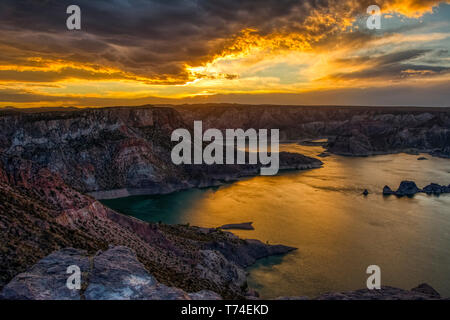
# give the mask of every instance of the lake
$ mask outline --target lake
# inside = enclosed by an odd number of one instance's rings
[[[273,177],[258,176],[220,187],[188,190],[167,195],[151,196],[140,196],[102,201],[108,206],[118,211],[146,221],[196,225],[204,227],[215,227],[227,224],[253,221],[254,231],[237,230],[233,232],[241,237],[258,239],[264,242],[293,246],[299,249],[287,255],[263,259],[249,269],[249,285],[259,291],[262,297],[271,298],[282,296],[308,296],[313,297],[325,292],[352,290],[365,288],[367,276],[366,270],[369,265],[380,265],[382,284],[408,289],[426,281],[444,296],[450,296],[450,195],[432,196],[420,194],[412,198],[382,197],[382,189],[385,184],[396,190],[401,180],[414,180],[420,188],[432,182],[448,185],[450,181],[450,160],[423,155],[430,160],[418,161],[418,155],[394,154],[360,158],[353,158],[334,155],[321,159],[324,163],[323,168],[305,171],[289,171]],[[319,146],[302,146],[295,144],[280,145],[280,151],[298,152],[315,157],[324,150]],[[364,188],[371,193],[366,197],[362,195]]]

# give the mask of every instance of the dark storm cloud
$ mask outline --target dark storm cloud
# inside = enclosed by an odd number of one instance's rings
[[[323,10],[327,12],[334,8],[338,10],[362,10],[370,1],[355,2],[358,9],[352,6],[340,5],[334,0],[310,0],[306,1],[292,0],[142,0],[77,0],[49,0],[45,1],[31,0],[3,0],[0,4],[0,43],[4,52],[3,59],[10,59],[12,63],[24,64],[31,63],[20,56],[39,56],[49,59],[62,59],[84,63],[93,63],[105,66],[114,66],[126,71],[157,80],[175,78],[182,82],[188,79],[184,64],[199,65],[210,60],[212,56],[220,53],[240,31],[246,28],[255,28],[261,36],[275,32],[299,32],[317,34],[325,33],[336,26],[320,25],[310,31],[304,23],[314,10]],[[80,5],[82,15],[82,32],[67,31],[66,26],[66,7],[72,4]]]
[[[46,64],[56,61],[70,62],[89,65],[93,68],[112,68],[111,74],[75,66],[68,66],[63,70],[54,71],[4,70],[0,73],[0,80],[7,81],[39,82],[56,81],[72,77],[90,80],[111,79],[133,79],[140,77],[142,82],[160,84],[181,84],[191,79],[185,65],[199,66],[209,61],[215,56],[227,51],[243,29],[252,28],[255,34],[262,37],[272,34],[300,34],[317,50],[330,50],[341,45],[358,47],[375,37],[374,33],[355,32],[351,33],[338,33],[340,18],[364,15],[367,6],[374,3],[370,0],[194,0],[0,0],[0,64],[9,65],[46,68]],[[375,62],[379,70],[367,70],[353,76],[358,77],[372,77],[384,74],[401,74],[404,69],[401,65],[402,56],[388,55]],[[66,27],[66,8],[73,4],[79,5],[82,13],[82,31],[68,31]],[[391,3],[402,3],[402,8],[428,6],[440,2],[435,0],[418,1],[414,0],[379,0],[377,4],[388,7]],[[435,69],[429,68],[432,72],[445,72],[446,68],[440,69],[436,61]],[[219,75],[226,79],[235,79],[237,75]],[[325,16],[332,17],[331,21],[319,19]],[[336,77],[352,77],[345,74],[336,74]],[[409,66],[411,70],[421,69],[417,66]],[[404,57],[405,61],[414,57]],[[42,59],[29,59],[38,57]]]

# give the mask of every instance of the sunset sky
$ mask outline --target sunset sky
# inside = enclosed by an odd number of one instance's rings
[[[450,1],[416,0],[380,0],[374,1],[338,0],[170,0],[69,0],[1,0],[0,5],[0,106],[32,107],[37,106],[93,106],[138,105],[150,103],[188,103],[223,102],[262,104],[395,105],[450,106]],[[81,31],[69,31],[66,27],[66,7],[76,3],[81,9]],[[380,30],[369,30],[366,25],[368,5],[380,5],[383,14]]]

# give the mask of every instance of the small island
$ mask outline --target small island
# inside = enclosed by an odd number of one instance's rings
[[[228,230],[232,229],[241,230],[254,230],[254,227],[252,226],[253,222],[244,222],[246,223],[232,224],[227,224],[220,227],[218,228],[221,229]]]

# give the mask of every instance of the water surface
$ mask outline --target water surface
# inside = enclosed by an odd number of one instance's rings
[[[418,155],[397,154],[360,158],[349,158],[334,155],[323,159],[324,168],[297,172],[287,172],[275,177],[254,177],[217,188],[195,189],[159,196],[142,196],[103,201],[110,207],[143,220],[175,224],[182,223],[207,227],[216,227],[224,224],[254,221],[255,231],[235,231],[239,236],[297,247],[297,251],[284,256],[263,259],[250,269],[249,285],[257,289],[264,298],[293,295],[315,296],[324,292],[360,289],[365,287],[367,276],[364,272],[369,265],[380,265],[382,273],[382,284],[409,289],[423,282],[427,282],[445,296],[450,296],[450,194],[438,197],[421,194],[411,198],[383,197],[381,193],[383,186],[387,184],[396,189],[402,180],[415,180],[420,188],[431,182],[443,184],[450,184],[450,160],[437,158],[425,155],[429,160],[417,161]],[[308,147],[291,144],[282,146],[281,150],[301,153],[315,156],[323,151],[321,147]],[[366,188],[371,193],[366,198],[360,193]]]

